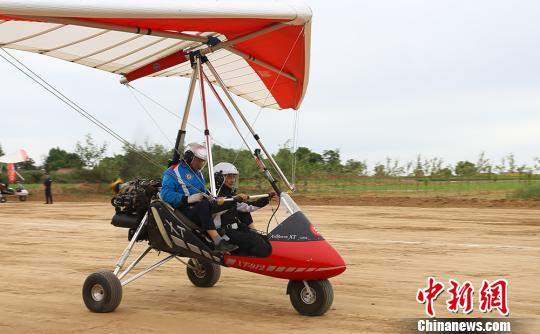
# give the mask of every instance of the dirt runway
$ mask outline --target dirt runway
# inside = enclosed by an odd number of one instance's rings
[[[509,282],[510,319],[525,319],[518,332],[540,333],[540,289],[537,284],[540,274],[540,211],[523,209],[419,208],[391,207],[303,206],[304,210],[321,233],[342,255],[348,266],[346,273],[331,279],[335,295],[333,307],[325,316],[312,318],[299,316],[292,307],[285,293],[286,281],[257,275],[230,268],[223,268],[221,279],[215,287],[208,289],[195,288],[189,281],[182,263],[173,261],[125,287],[122,303],[114,313],[95,314],[88,311],[82,302],[81,287],[87,275],[99,269],[111,269],[125,246],[127,230],[110,226],[112,207],[104,203],[60,203],[49,206],[34,202],[0,204],[0,333],[251,333],[403,333],[408,319],[424,317],[423,306],[415,301],[416,291],[426,286],[426,277],[431,275],[444,282],[451,278],[461,281],[470,280],[478,290],[483,279],[506,278]],[[444,305],[445,298],[439,298],[436,303],[437,316],[446,317],[450,316]],[[269,216],[267,212],[257,213],[257,223],[261,227]],[[143,265],[159,258],[156,252],[148,256]],[[476,304],[472,316],[487,316],[479,313]],[[143,245],[139,244],[136,249],[142,251]]]

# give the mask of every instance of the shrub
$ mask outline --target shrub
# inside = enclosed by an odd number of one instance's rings
[[[39,170],[18,170],[19,174],[25,179],[24,183],[41,183],[44,172]]]
[[[61,183],[87,183],[110,182],[110,180],[102,179],[102,175],[100,175],[100,170],[81,169],[77,169],[69,173],[56,173],[54,172],[50,174],[54,182]]]
[[[519,189],[515,192],[515,197],[523,199],[531,199],[540,200],[540,184],[534,184],[536,185],[529,186]]]

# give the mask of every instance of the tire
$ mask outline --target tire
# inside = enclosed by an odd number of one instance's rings
[[[27,196],[19,196],[19,200],[22,202],[26,201],[27,200]]]
[[[189,279],[195,286],[200,287],[211,287],[215,285],[218,281],[220,277],[221,273],[221,269],[220,265],[207,261],[190,259],[186,268],[187,275]],[[201,270],[197,271],[190,267],[197,267],[200,266]]]
[[[105,270],[96,272],[88,276],[84,283],[82,291],[83,299],[85,304],[90,311],[100,313],[106,313],[114,311],[120,303],[122,298],[122,286],[120,280],[110,271]]]
[[[307,281],[309,287],[314,294],[310,296],[303,282],[304,281],[289,281],[287,292],[289,294],[291,303],[295,310],[302,315],[309,316],[320,316],[327,312],[333,302],[333,291],[331,283],[326,279],[324,280],[319,280]]]

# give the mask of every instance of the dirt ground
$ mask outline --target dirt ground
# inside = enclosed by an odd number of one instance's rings
[[[509,197],[501,198],[501,193],[491,192],[464,194],[445,193],[439,194],[417,192],[406,196],[396,193],[370,192],[336,194],[331,196],[323,194],[294,194],[295,202],[303,205],[346,206],[386,206],[409,207],[444,208],[515,208],[540,209],[540,200],[526,200]],[[100,184],[70,184],[68,188],[56,187],[53,191],[54,200],[61,202],[98,202],[109,203],[112,195],[107,187]],[[38,190],[31,190],[28,199],[30,201],[45,202],[42,188]],[[19,202],[15,196],[8,197],[8,202]]]
[[[470,280],[478,290],[483,279],[505,278],[510,281],[509,306],[512,320],[523,319],[522,325],[512,333],[540,333],[540,290],[537,284],[540,271],[540,218],[538,210],[522,209],[428,208],[362,206],[304,206],[304,210],[318,229],[342,255],[348,266],[347,271],[331,280],[335,295],[333,306],[325,316],[312,318],[299,316],[292,307],[285,293],[286,281],[262,276],[224,267],[221,279],[214,288],[204,289],[192,287],[181,263],[171,261],[157,270],[125,287],[122,303],[114,313],[95,314],[88,311],[82,302],[81,287],[87,275],[99,269],[111,268],[126,245],[126,230],[109,225],[113,207],[104,203],[60,203],[49,205],[33,202],[11,202],[0,204],[0,333],[233,333],[404,333],[411,318],[424,317],[423,306],[414,301],[417,290],[426,286],[426,277],[431,275],[446,283],[450,277],[459,281]],[[445,296],[436,301],[437,316],[450,317],[444,306]],[[270,212],[257,213],[257,223],[262,227]],[[149,255],[145,265],[159,257],[157,253]],[[475,309],[470,316],[481,316],[475,302]],[[142,251],[143,245],[139,244],[136,249]],[[497,312],[488,315],[498,317]]]

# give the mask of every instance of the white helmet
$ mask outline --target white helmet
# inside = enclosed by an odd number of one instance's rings
[[[207,154],[206,145],[194,142],[187,145],[184,151],[184,154],[185,160],[190,160],[191,162],[191,157],[188,156],[190,155],[188,152],[190,152],[196,157],[202,160],[207,161]]]
[[[233,184],[231,188],[234,190],[238,188],[238,177],[239,173],[237,169],[233,164],[226,162],[221,162],[214,166],[214,176],[216,185],[221,189],[224,184],[226,175],[235,175],[236,177]]]
[[[233,164],[226,162],[221,162],[214,166],[214,173],[220,173],[224,175],[235,174],[233,175],[238,175],[239,173],[237,169]]]

